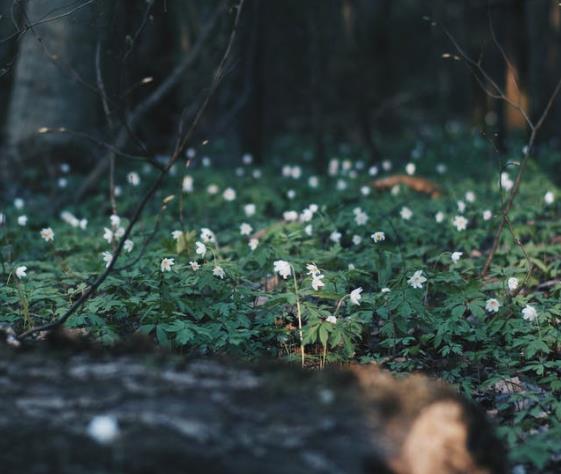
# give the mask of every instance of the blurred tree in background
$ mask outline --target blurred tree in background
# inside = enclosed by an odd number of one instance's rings
[[[560,51],[561,7],[553,0],[436,0],[432,2],[377,0],[248,0],[228,77],[203,122],[199,139],[222,140],[233,157],[249,151],[262,163],[274,143],[288,134],[298,137],[312,150],[316,165],[321,168],[338,142],[362,148],[373,162],[382,158],[385,140],[413,133],[427,125],[457,121],[479,127],[494,139],[498,150],[506,150],[508,134],[524,132],[524,125],[515,109],[487,97],[455,52],[439,25],[445,26],[472,57],[479,58],[496,82],[507,91],[510,98],[532,114],[542,110],[561,72]],[[97,165],[107,150],[73,133],[36,133],[40,128],[67,128],[136,155],[151,156],[167,153],[180,124],[190,119],[206,89],[230,27],[234,3],[215,0],[150,0],[146,1],[72,0],[0,0],[0,160],[4,178],[16,176],[22,166],[48,170],[57,162],[68,162],[86,172]],[[541,140],[557,144],[561,105],[556,104]],[[170,87],[150,98],[168,80]],[[510,66],[505,63],[501,49],[509,58]]]

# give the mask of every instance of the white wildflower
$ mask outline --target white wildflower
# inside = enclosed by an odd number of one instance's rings
[[[362,286],[351,291],[350,295],[350,300],[353,305],[360,305],[361,298],[362,298],[361,294],[363,291]]]
[[[514,277],[510,277],[509,279],[508,277],[507,283],[508,289],[512,292],[513,292],[517,289],[519,285],[519,281],[518,278]]]
[[[194,180],[192,176],[186,175],[183,179],[182,184],[182,188],[183,192],[188,193],[192,193],[194,189]]]
[[[341,239],[342,235],[341,233],[335,230],[331,233],[329,238],[332,242],[337,243],[339,243]]]
[[[109,244],[113,242],[114,236],[113,231],[110,229],[105,227],[104,230],[103,239],[105,239]]]
[[[243,236],[247,236],[251,234],[253,230],[252,226],[250,224],[246,223],[242,223],[240,226],[240,234]]]
[[[250,203],[245,205],[244,205],[243,209],[246,216],[247,217],[252,217],[256,212],[256,205],[252,203]]]
[[[194,271],[198,271],[200,269],[200,265],[195,261],[190,261],[189,264],[192,270]]]
[[[290,264],[286,261],[282,260],[278,260],[274,262],[274,272],[278,273],[282,278],[287,279],[291,274],[291,268]]]
[[[195,245],[196,245],[196,248],[195,253],[203,258],[205,256],[207,249],[206,245],[203,243],[199,241],[197,241]]]
[[[337,322],[337,318],[335,316],[331,315],[326,318],[326,322],[328,322],[332,324],[336,324]]]
[[[161,272],[171,271],[172,266],[175,264],[174,259],[175,258],[163,258],[160,265]]]
[[[423,271],[418,269],[408,281],[408,284],[412,287],[418,289],[422,288],[423,284],[427,281],[427,278],[423,275]]]
[[[25,266],[18,266],[15,271],[15,274],[18,279],[22,279],[26,277],[27,277],[26,270],[27,272],[27,267]]]
[[[407,220],[408,220],[413,216],[413,212],[407,207],[403,207],[400,212],[402,219]]]
[[[215,276],[221,279],[224,279],[225,275],[225,272],[222,267],[217,265],[217,266],[214,267],[212,272],[214,276]]]
[[[258,239],[254,238],[252,238],[251,240],[250,238],[248,245],[253,252],[257,247],[258,247],[259,243]]]
[[[456,251],[451,254],[451,260],[455,263],[457,263],[459,261],[463,254],[463,252]]]
[[[499,301],[495,298],[491,298],[486,301],[486,303],[485,307],[486,311],[496,313],[498,312],[501,305]]]
[[[529,305],[524,306],[526,307],[522,310],[523,319],[527,321],[532,322],[536,320],[538,315],[536,310],[533,306]]]
[[[138,173],[134,172],[130,172],[127,176],[127,181],[133,186],[138,186],[140,183],[140,177]]]
[[[380,242],[385,240],[385,233],[380,231],[377,231],[371,235],[371,239],[376,243]]]
[[[216,237],[213,231],[208,228],[202,228],[200,234],[200,239],[205,243],[216,243]]]
[[[227,188],[223,193],[223,197],[226,201],[230,202],[236,199],[236,191],[232,188]]]
[[[28,222],[28,217],[25,215],[20,215],[19,217],[18,215],[17,221],[18,225],[22,226],[26,226]]]
[[[113,259],[113,256],[111,252],[107,251],[106,251],[102,253],[102,258],[105,263],[106,268],[108,267]]]
[[[133,250],[134,246],[134,242],[132,240],[128,239],[126,239],[123,246],[124,250],[128,253],[129,253]]]
[[[466,229],[467,227],[468,221],[464,216],[460,216],[459,215],[455,216],[452,222],[453,226],[456,227],[457,231],[462,231]]]

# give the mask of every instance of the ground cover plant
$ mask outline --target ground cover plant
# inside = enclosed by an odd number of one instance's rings
[[[375,363],[396,373],[426,372],[456,385],[461,392],[481,403],[500,424],[500,433],[511,448],[511,459],[520,471],[525,466],[553,472],[559,466],[561,422],[559,342],[560,234],[558,191],[547,175],[547,162],[556,160],[554,151],[542,151],[545,168],[538,169],[533,161],[510,218],[512,233],[505,234],[487,279],[479,276],[500,215],[500,206],[516,175],[517,157],[481,159],[490,146],[483,137],[452,124],[446,130],[428,129],[413,141],[388,147],[387,156],[379,165],[368,165],[362,150],[340,145],[323,171],[301,163],[307,147],[298,140],[286,140],[276,148],[269,167],[254,166],[251,155],[231,156],[217,145],[187,150],[133,231],[113,271],[96,292],[66,323],[67,328],[79,329],[108,346],[137,332],[148,335],[164,348],[187,354],[221,354],[252,359],[265,357],[290,361],[312,369],[351,363]],[[57,217],[43,212],[54,196],[45,194],[21,195],[2,209],[0,243],[2,252],[1,321],[20,332],[59,318],[112,259],[118,241],[138,199],[156,176],[152,167],[130,165],[116,176],[115,209],[105,195],[94,195],[78,207],[62,209]],[[427,179],[440,190],[433,195],[413,190],[404,178],[385,190],[374,183],[395,175]],[[64,163],[56,176],[57,195],[72,194],[82,180]],[[238,163],[228,169],[215,165],[214,156]]]

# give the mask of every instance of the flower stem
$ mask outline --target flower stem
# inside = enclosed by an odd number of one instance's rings
[[[305,352],[303,339],[302,322],[301,306],[300,306],[298,285],[295,272],[294,267],[291,266],[294,284],[294,287],[296,299],[297,315],[299,331],[300,346],[301,354],[301,364],[303,368],[305,365]]]

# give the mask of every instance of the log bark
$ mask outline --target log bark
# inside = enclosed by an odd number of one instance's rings
[[[3,346],[0,350],[0,434],[0,464],[3,473],[101,474],[110,472],[143,473],[289,473],[293,474],[332,473],[504,473],[503,450],[482,414],[448,387],[424,377],[413,377],[399,381],[373,367],[342,371],[311,372],[281,365],[249,366],[222,360],[187,360],[183,357],[154,355],[109,355],[105,353],[30,350],[15,351]],[[119,435],[112,443],[101,444],[88,434],[87,425],[98,415],[109,415],[118,422]]]

